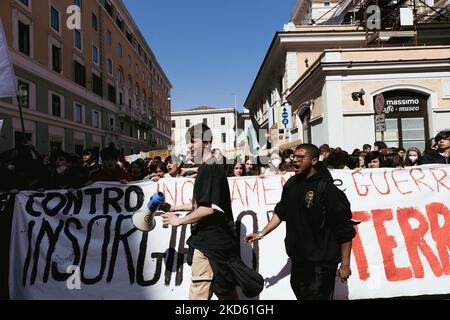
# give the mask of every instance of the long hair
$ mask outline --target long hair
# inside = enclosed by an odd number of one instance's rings
[[[422,156],[421,152],[418,148],[412,147],[407,150],[405,158],[405,167],[417,165],[421,165],[422,163]],[[409,159],[409,155],[410,151],[413,151],[417,153],[418,157],[417,161],[414,163]]]

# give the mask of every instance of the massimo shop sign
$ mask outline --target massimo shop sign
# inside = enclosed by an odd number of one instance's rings
[[[422,116],[426,114],[427,108],[427,104],[428,96],[414,92],[408,91],[404,91],[396,90],[383,93],[385,101],[384,111],[387,117],[408,116]]]

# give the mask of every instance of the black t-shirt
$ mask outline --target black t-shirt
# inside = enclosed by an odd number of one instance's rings
[[[198,249],[228,249],[237,246],[237,238],[234,232],[230,193],[227,178],[223,166],[214,163],[211,158],[199,167],[197,176],[195,181],[193,194],[194,210],[200,206],[213,208],[215,213],[191,225],[191,236],[187,242],[192,247]]]

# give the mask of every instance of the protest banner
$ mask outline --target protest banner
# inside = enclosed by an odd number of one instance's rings
[[[2,20],[0,18],[0,84],[0,98],[7,97],[16,97],[18,93],[16,75],[15,77],[14,69],[10,55],[7,40],[3,26]]]
[[[131,215],[145,205],[153,194],[158,191],[165,193],[166,201],[174,205],[186,204],[191,201],[194,179],[161,179],[158,183],[144,182],[127,185],[112,183],[98,183],[76,191],[21,192],[16,198],[10,253],[10,294],[13,299],[149,299],[170,300],[187,299],[190,280],[190,268],[186,262],[187,249],[186,242],[191,227],[163,228],[161,217],[156,217],[157,227],[147,234],[135,229],[131,221]],[[450,293],[450,166],[435,165],[397,169],[385,168],[356,171],[346,170],[332,170],[335,185],[345,192],[352,206],[353,219],[360,221],[353,243],[351,265],[353,273],[347,283],[336,282],[335,299],[361,299]],[[272,217],[274,208],[281,196],[282,187],[291,176],[229,178],[229,183],[234,217],[239,231],[241,243],[245,235],[262,229]],[[290,263],[284,248],[285,228],[283,224],[268,236],[250,246],[241,244],[241,254],[246,263],[260,272],[266,280],[266,286],[258,299],[296,299],[289,285]]]

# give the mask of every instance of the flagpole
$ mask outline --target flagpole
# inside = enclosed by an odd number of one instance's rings
[[[25,137],[25,131],[23,115],[22,107],[24,103],[24,100],[29,97],[27,97],[28,93],[24,86],[22,85],[20,85],[18,89],[19,93],[19,94],[17,97],[19,109],[19,113],[20,117],[22,134],[22,139],[26,138]]]

